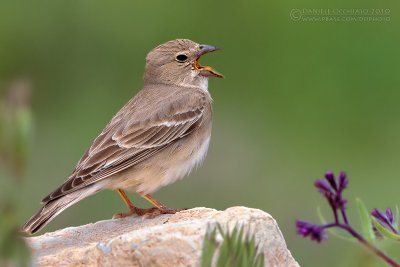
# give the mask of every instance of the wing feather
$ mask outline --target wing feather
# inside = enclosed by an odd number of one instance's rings
[[[95,140],[92,145],[78,163],[71,175],[62,185],[42,200],[45,203],[115,174],[137,164],[159,152],[173,142],[188,135],[197,127],[201,124],[203,113],[206,106],[206,94],[188,94],[178,95],[178,99],[173,102],[165,108],[155,112],[150,110],[145,118],[137,118],[137,109],[139,105],[135,99],[128,102],[112,120]],[[153,100],[149,96],[148,101]],[[167,98],[165,102],[169,102]]]

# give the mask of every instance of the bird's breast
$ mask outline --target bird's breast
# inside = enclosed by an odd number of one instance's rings
[[[175,155],[170,155],[174,158],[176,158],[175,164],[171,165],[166,170],[164,174],[161,178],[161,186],[165,186],[178,180],[188,175],[194,169],[201,165],[204,160],[207,153],[211,137],[208,136],[202,140],[197,140],[201,142],[195,144],[193,141],[193,144],[190,144]]]

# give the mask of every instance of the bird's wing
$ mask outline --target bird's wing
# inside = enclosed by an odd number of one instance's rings
[[[137,96],[124,106],[110,122],[103,131],[96,139],[79,162],[69,178],[58,188],[42,200],[42,203],[46,203],[52,200],[72,192],[124,170],[137,164],[157,153],[173,142],[184,137],[189,134],[201,124],[203,113],[207,104],[207,95],[199,92],[171,94],[159,102],[159,96],[153,96],[158,98],[159,105],[151,105],[156,110],[142,110],[146,103],[138,103]],[[146,100],[140,102],[150,102],[154,100],[149,93]]]

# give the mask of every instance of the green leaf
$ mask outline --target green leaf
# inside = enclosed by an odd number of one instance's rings
[[[223,240],[219,247],[219,252],[218,259],[216,259],[217,267],[239,267],[243,266],[256,267],[260,267],[264,265],[264,255],[258,253],[258,249],[254,235],[250,236],[246,233],[243,226],[236,226],[231,230],[224,231],[218,223],[213,231],[208,230],[203,243],[202,258],[201,267],[208,267],[212,266],[213,258],[218,248],[216,240],[217,231],[221,234]]]
[[[220,247],[219,253],[219,257],[217,262],[217,266],[222,266],[220,267],[227,266],[228,266],[230,260],[228,248],[228,244],[230,241],[228,237],[223,236],[223,241]],[[223,235],[224,235],[222,231],[221,233]]]
[[[362,231],[363,236],[369,241],[376,241],[375,235],[372,228],[371,216],[362,200],[360,198],[356,198],[356,202],[360,219],[360,220]]]
[[[248,255],[249,260],[254,259],[255,259],[257,253],[256,242],[255,244],[255,239],[254,235],[251,237],[252,238],[247,240],[247,244],[246,244],[248,248],[247,248],[249,252]]]
[[[203,267],[207,267],[211,266],[213,257],[216,249],[217,247],[216,239],[216,235],[217,229],[215,228],[211,231],[207,231],[203,242],[201,263],[202,262],[201,266]]]
[[[394,233],[386,228],[378,222],[375,218],[371,216],[372,221],[374,225],[377,229],[379,233],[383,236],[396,241],[400,241],[400,235]]]
[[[348,233],[342,230],[341,230],[329,228],[327,229],[328,233],[329,233],[335,236],[344,240],[352,242],[356,242],[356,240]],[[325,218],[323,216],[320,208],[318,205],[317,209],[317,213],[320,220],[322,224],[327,224],[327,222]]]
[[[257,258],[254,264],[254,267],[263,267],[264,265],[264,257],[257,257]]]

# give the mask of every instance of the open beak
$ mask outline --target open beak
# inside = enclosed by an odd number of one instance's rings
[[[198,46],[200,49],[197,55],[198,55],[194,63],[194,68],[200,72],[200,75],[207,77],[212,76],[216,77],[223,78],[223,75],[219,73],[211,67],[209,66],[202,66],[199,62],[200,57],[203,55],[214,51],[221,50],[221,48],[215,46],[202,44]]]

